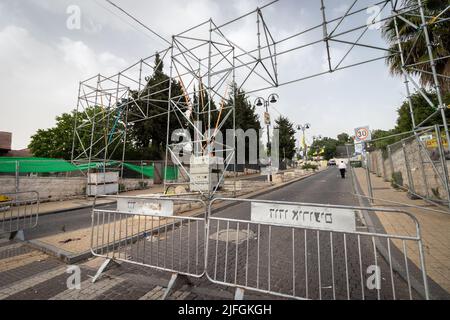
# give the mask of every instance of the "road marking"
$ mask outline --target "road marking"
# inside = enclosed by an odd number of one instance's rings
[[[85,280],[81,284],[81,289],[68,289],[64,291],[49,299],[50,300],[93,300],[100,295],[105,292],[109,290],[115,286],[125,281],[125,279],[121,278],[109,278],[105,277],[96,282],[92,284],[92,279]]]
[[[66,269],[66,265],[52,270],[43,272],[14,284],[11,286],[3,287],[0,291],[0,300],[4,299],[19,292],[23,291],[58,276],[64,273]]]

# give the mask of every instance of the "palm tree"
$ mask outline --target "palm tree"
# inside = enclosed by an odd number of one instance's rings
[[[450,81],[448,77],[450,76],[450,58],[444,58],[450,55],[450,20],[437,23],[432,23],[428,25],[428,30],[431,43],[433,47],[433,55],[436,60],[436,69],[438,74],[438,79],[441,89],[444,94],[450,92]],[[401,19],[397,19],[399,34],[406,65],[429,61],[429,59],[426,42],[423,31],[418,31],[412,26]],[[450,19],[450,9],[447,8],[449,4],[448,0],[423,0],[424,8],[424,13],[427,21],[433,21],[433,17],[435,17],[447,9],[438,19]],[[405,68],[409,74],[420,77],[418,78],[423,86],[432,86],[434,83],[430,63],[424,63],[410,68]],[[383,27],[383,35],[390,45],[391,51],[398,51],[397,38],[395,27],[394,19],[389,19]],[[422,24],[417,0],[403,0],[403,6],[412,9],[405,17],[411,22],[417,26]],[[401,56],[399,54],[387,56],[386,61],[390,68],[391,73],[397,75],[402,74],[402,69]]]

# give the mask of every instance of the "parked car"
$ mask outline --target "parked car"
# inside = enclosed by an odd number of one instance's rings
[[[328,162],[328,166],[335,166],[336,165],[336,161],[334,159],[330,159]]]

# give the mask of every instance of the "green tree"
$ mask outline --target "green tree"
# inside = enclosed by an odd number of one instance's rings
[[[414,116],[416,124],[416,126],[433,114],[437,110],[430,106],[424,98],[420,93],[416,93],[411,95],[411,99],[413,107]],[[408,100],[405,100],[401,106],[397,110],[398,115],[396,123],[395,132],[399,133],[404,132],[411,131],[413,128]],[[437,124],[442,122],[441,114],[439,113],[433,117],[428,120],[424,125],[432,125]],[[437,95],[434,91],[426,92],[427,97],[436,105],[438,105],[438,100]],[[450,103],[450,92],[444,96],[444,103],[449,106]],[[450,122],[450,110],[446,108],[446,117],[448,122]]]
[[[73,133],[75,117],[77,117],[77,123],[87,123],[78,130],[78,136],[85,148],[90,147],[91,137],[91,122],[87,119],[95,117],[99,119],[104,110],[101,106],[86,108],[85,112],[80,112],[77,114],[75,109],[70,113],[64,113],[56,118],[56,125],[48,129],[39,129],[31,138],[29,147],[34,156],[38,157],[59,158],[70,160],[71,156],[73,139]],[[108,139],[108,135],[114,124],[114,119],[110,118],[103,121],[96,121],[93,142],[98,141],[100,139]],[[111,144],[110,150],[117,150],[112,156],[115,160],[121,158],[121,148],[114,148],[117,144],[122,143],[121,139],[118,139]],[[74,154],[79,155],[83,153],[83,149],[77,138],[75,145]],[[105,146],[99,143],[93,147],[92,154],[95,155]]]
[[[169,89],[170,77],[163,73],[163,63],[158,54],[155,55],[155,66],[153,75],[146,78],[147,82],[146,86],[140,91],[133,91],[131,94],[135,102],[128,105],[128,121],[132,123],[129,128],[131,132],[129,136],[133,144],[140,152],[136,156],[137,161],[141,158],[146,159],[158,160],[163,158],[165,154],[165,150],[167,133],[167,114],[169,95]],[[174,110],[170,116],[170,127],[171,131],[182,127],[178,119],[182,122],[184,118],[179,111]],[[183,93],[179,82],[172,80],[171,97],[182,97]],[[179,99],[178,105],[182,111],[187,106],[183,99]],[[141,120],[146,116],[147,120]]]
[[[397,19],[400,40],[402,45],[403,55],[409,59],[404,64],[413,64],[429,60],[425,38],[422,31],[416,29],[405,21]],[[428,27],[434,57],[436,58],[436,66],[437,72],[445,76],[450,76],[450,59],[439,59],[450,55],[450,42],[449,21],[439,23],[431,24]],[[438,15],[448,7],[448,0],[423,0],[424,6],[424,12],[428,20]],[[430,86],[434,84],[432,75],[430,74],[431,68],[429,63],[426,63],[417,65],[413,68],[406,69],[411,75],[418,76],[422,84]],[[385,24],[383,30],[383,34],[389,43],[391,52],[398,51],[397,39],[394,19],[390,19]],[[385,59],[393,74],[402,74],[402,62],[399,54],[394,55],[390,55]],[[417,8],[409,14],[407,19],[417,26],[423,25]],[[444,93],[450,92],[450,81],[444,77],[439,77],[440,85]],[[418,4],[418,0],[403,0],[405,6],[412,7]],[[450,19],[450,10],[446,10],[440,17],[442,19]]]
[[[254,129],[258,134],[261,128],[258,114],[256,113],[256,109],[249,100],[245,91],[238,88],[237,84],[233,84],[231,90],[232,93],[224,104],[224,108],[231,108],[234,104],[235,108],[235,129],[242,129],[244,132],[250,129]],[[231,114],[225,122],[222,128],[222,133],[225,140],[226,137],[226,129],[233,129],[233,117]],[[248,139],[245,146],[245,160],[249,161],[249,149],[250,147]],[[258,140],[257,153],[261,147],[261,140]],[[227,109],[222,112],[222,118],[227,112],[231,109]],[[214,118],[215,124],[217,120],[217,114]]]
[[[391,136],[397,133],[398,133],[395,129],[387,130],[382,130],[378,129],[372,131],[372,140],[376,140],[376,141],[369,143],[369,147],[373,147],[373,148],[381,150],[382,152],[383,157],[386,159],[388,155],[387,152],[387,146],[395,143],[399,141],[403,138],[405,138],[405,136],[400,136],[390,137]],[[376,139],[381,139],[380,141]],[[389,136],[389,138],[385,138],[388,137]]]
[[[339,144],[340,145],[344,145],[353,142],[352,138],[346,133],[342,133],[337,136],[337,137]]]
[[[311,146],[310,147],[308,153],[309,157],[313,157],[317,153],[318,153],[322,154],[325,159],[329,160],[335,157],[336,155],[336,149],[339,142],[338,140],[328,137],[324,137],[321,139],[315,139]]]
[[[274,128],[279,130],[279,152],[280,158],[291,159],[295,156],[296,151],[295,150],[295,135],[296,131],[294,127],[293,123],[290,122],[288,118],[280,115],[275,121],[275,126]]]

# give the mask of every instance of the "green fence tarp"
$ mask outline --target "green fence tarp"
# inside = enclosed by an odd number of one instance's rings
[[[62,159],[38,158],[1,157],[0,158],[0,173],[16,173],[16,165],[18,165],[20,173],[43,173],[66,172],[94,169],[99,169],[103,168],[103,162],[94,162],[75,165]],[[124,167],[139,173],[150,178],[154,178],[155,169],[154,165],[135,165],[128,163],[124,163]],[[178,176],[178,168],[175,166],[165,167],[165,175],[166,180],[177,180]],[[121,162],[115,161],[110,161],[106,163],[107,167],[119,166]]]
[[[165,180],[177,180],[178,178],[178,168],[176,167],[166,167],[165,170],[165,175],[164,173]]]
[[[104,163],[102,162],[92,162],[89,164],[90,163],[81,164],[77,164],[76,166],[78,170],[98,169],[102,169],[104,167]],[[108,167],[116,166],[121,164],[117,161],[109,161],[111,162],[107,162],[105,166]]]
[[[40,158],[0,157],[0,173],[15,173],[17,164],[20,173],[43,173],[66,172],[70,172],[84,170],[95,168],[103,168],[103,162],[97,162],[75,165],[67,161],[62,159]],[[105,164],[108,166],[114,166],[120,162],[112,161]]]
[[[154,165],[146,166],[148,165],[133,165],[128,163],[124,163],[124,167],[139,173],[147,177],[152,178],[154,177]]]
[[[5,157],[0,157],[0,172],[5,173],[16,173],[16,165],[18,165],[20,173],[38,173],[61,172],[66,172],[75,171],[79,170],[78,167],[64,160],[59,159],[37,158],[27,158]]]

